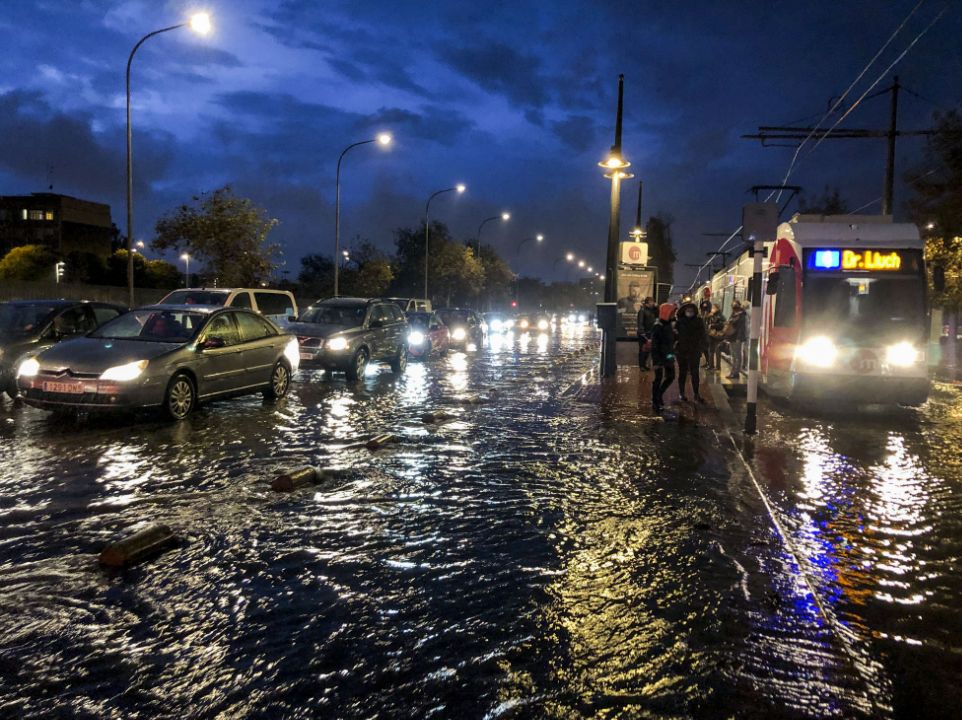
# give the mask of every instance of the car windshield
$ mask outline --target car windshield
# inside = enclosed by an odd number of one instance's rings
[[[426,328],[430,325],[431,317],[431,313],[414,312],[406,313],[407,320],[412,327]]]
[[[347,327],[354,327],[359,326],[363,323],[366,312],[366,305],[320,305],[306,309],[298,321],[307,323],[337,325]]]
[[[195,338],[208,315],[201,312],[158,309],[135,310],[106,323],[92,333],[90,337],[108,339],[138,340],[156,342],[185,343]]]
[[[36,332],[45,327],[52,317],[62,306],[51,303],[1,303],[0,308],[0,334],[8,337],[25,336]]]
[[[195,304],[200,305],[223,306],[228,298],[229,293],[221,291],[193,290],[180,290],[169,293],[161,302],[161,304],[180,305],[190,305]]]
[[[926,328],[924,289],[919,277],[866,276],[852,277],[809,276],[804,287],[804,305],[807,333],[826,332],[839,339],[854,341],[881,341],[914,338],[924,335]]]
[[[448,310],[446,311],[442,310],[437,312],[446,325],[461,324],[467,323],[468,313],[464,311],[452,310]]]

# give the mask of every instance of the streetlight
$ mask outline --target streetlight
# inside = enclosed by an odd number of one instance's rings
[[[336,174],[335,230],[334,297],[337,297],[339,293],[339,264],[336,259],[340,253],[339,237],[340,225],[340,180],[341,164],[344,157],[351,149],[359,146],[373,143],[377,143],[382,146],[390,145],[393,139],[391,134],[385,132],[379,134],[374,138],[353,143],[345,148],[341,153],[338,160]]]
[[[579,260],[577,264],[579,268],[585,268],[586,264],[583,260]]]
[[[587,269],[588,272],[590,273],[594,272],[592,266],[588,266]]]
[[[619,74],[618,100],[614,143],[611,147],[607,158],[598,164],[609,171],[604,176],[611,179],[611,192],[609,230],[606,261],[607,275],[605,289],[605,302],[615,302],[617,297],[618,245],[620,233],[620,196],[621,180],[633,177],[626,169],[631,165],[622,155],[622,124],[624,76]],[[614,372],[613,358],[605,369],[606,377]]]
[[[424,280],[424,299],[428,299],[429,256],[429,211],[431,202],[436,196],[450,192],[456,192],[462,195],[466,189],[466,184],[460,183],[453,187],[437,191],[430,195],[426,203],[425,210],[425,257]]]
[[[127,266],[129,301],[131,307],[135,306],[134,297],[133,230],[133,219],[132,196],[133,189],[132,150],[131,103],[131,66],[135,53],[145,41],[154,36],[177,29],[190,26],[191,30],[201,35],[207,35],[212,30],[208,13],[195,13],[187,22],[174,25],[151,32],[142,37],[135,45],[129,55],[126,68],[126,182],[127,239],[128,261]]]
[[[569,262],[573,261],[575,257],[573,253],[569,252],[566,256],[566,260]]]
[[[538,234],[532,238],[530,236],[522,239],[516,248],[516,254],[520,254],[520,251],[523,245],[528,241],[533,239],[540,243],[544,240],[544,234]]]
[[[501,219],[503,222],[507,222],[511,216],[509,212],[505,211],[498,215],[484,219],[479,226],[477,234],[477,254],[480,258],[481,246],[481,232],[484,225],[493,220]]]
[[[190,258],[189,254],[185,252],[181,255],[181,259],[185,261],[185,288],[189,288],[189,262]]]

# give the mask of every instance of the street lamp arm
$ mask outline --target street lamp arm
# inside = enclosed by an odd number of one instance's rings
[[[455,191],[458,188],[453,187],[437,191],[430,195],[426,203],[425,209],[425,213],[426,217],[428,216],[430,204],[435,197],[444,193]]]
[[[188,23],[181,23],[153,31],[143,36],[134,46],[128,58],[127,66],[128,86],[129,84],[129,74],[133,58],[136,52],[146,40],[154,36],[180,28],[185,27]]]

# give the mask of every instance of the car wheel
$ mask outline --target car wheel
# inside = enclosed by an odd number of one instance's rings
[[[280,399],[286,396],[290,388],[291,376],[290,370],[286,363],[282,361],[278,361],[271,372],[270,383],[268,387],[263,393],[266,398],[271,399]]]
[[[389,362],[393,373],[395,374],[399,374],[403,373],[407,365],[407,350],[403,345],[399,350],[398,355]]]
[[[353,383],[363,377],[368,363],[368,354],[366,350],[362,348],[357,351],[353,357],[352,362],[346,372],[347,379]]]
[[[197,400],[196,388],[190,377],[183,373],[177,373],[168,384],[164,401],[164,410],[168,417],[174,420],[182,420],[194,410]]]

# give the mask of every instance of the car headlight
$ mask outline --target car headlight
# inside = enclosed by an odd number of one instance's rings
[[[148,365],[148,360],[141,360],[109,368],[100,375],[100,380],[118,381],[122,382],[134,380],[141,375]]]
[[[20,363],[17,373],[17,377],[32,377],[36,376],[40,368],[39,362],[33,358],[29,358]]]
[[[296,371],[299,367],[300,359],[300,344],[296,338],[292,338],[288,343],[284,351],[284,355],[288,360],[291,366],[292,370]]]
[[[503,325],[502,321],[498,319],[493,319],[490,326],[493,331],[498,332],[503,329]]]
[[[892,366],[905,367],[913,365],[919,360],[920,353],[910,342],[904,341],[886,347],[886,363]]]
[[[538,322],[538,329],[544,331],[542,330],[547,330],[549,326],[549,322],[547,320],[543,319]]]
[[[452,338],[458,341],[466,339],[466,332],[464,328],[459,327],[454,329],[452,333]]]
[[[830,367],[834,364],[837,358],[838,351],[836,346],[832,340],[823,336],[818,336],[808,340],[797,348],[796,353],[796,358],[808,365],[825,368]]]
[[[408,336],[408,343],[411,345],[420,345],[425,342],[425,337],[423,333],[419,331],[411,331]]]
[[[529,321],[526,319],[522,319],[519,324],[522,329],[527,329],[529,326]]]
[[[343,337],[334,337],[326,342],[327,349],[334,351],[341,351],[347,349],[348,345],[347,339]]]

